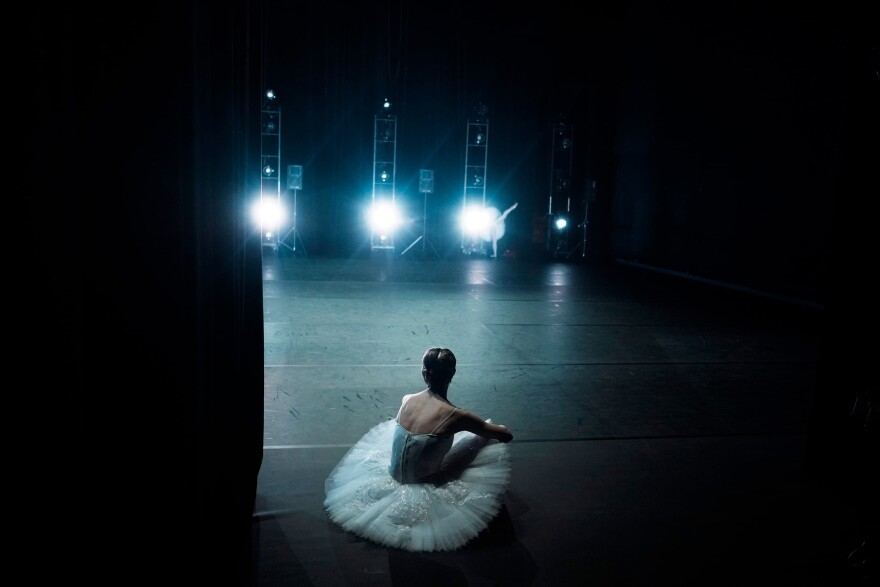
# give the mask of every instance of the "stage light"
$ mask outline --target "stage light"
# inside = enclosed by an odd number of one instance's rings
[[[392,202],[386,201],[375,201],[370,209],[368,217],[373,233],[379,235],[379,240],[384,241],[391,237],[396,229],[401,223],[401,217],[400,212],[396,205]]]
[[[475,140],[476,144],[480,145],[484,142],[485,138],[484,134],[480,133],[478,133],[475,138]]]
[[[467,208],[463,213],[460,220],[463,232],[471,238],[475,238],[487,232],[490,225],[494,220],[491,216],[488,209],[481,206],[476,205]]]
[[[557,229],[561,231],[565,229],[567,225],[567,219],[564,217],[559,216],[555,221],[555,225]]]
[[[251,212],[253,220],[264,232],[267,232],[267,236],[279,228],[286,218],[286,211],[277,197],[263,197],[258,200],[252,205]]]
[[[393,164],[389,163],[376,163],[376,176],[375,180],[377,183],[388,184],[392,184],[395,180],[393,175],[394,171]]]
[[[391,107],[391,103],[389,99],[386,98],[383,102],[382,107],[384,111],[388,111]]]
[[[394,140],[394,127],[390,124],[386,124],[383,130],[382,137],[385,142],[390,142]]]
[[[271,88],[265,92],[265,98],[262,109],[265,111],[270,111],[277,112],[279,107],[275,104],[277,96],[273,90]]]
[[[275,173],[275,169],[269,164],[266,164],[263,169],[264,175],[268,177],[273,175]]]
[[[278,132],[279,112],[275,111],[264,111],[263,120],[263,128],[262,132],[266,134],[275,134]]]

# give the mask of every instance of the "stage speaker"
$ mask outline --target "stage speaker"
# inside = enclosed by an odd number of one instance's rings
[[[288,189],[302,190],[302,180],[303,170],[301,165],[288,165]]]
[[[420,170],[419,191],[421,193],[433,193],[434,187],[434,183],[433,170],[424,170]]]

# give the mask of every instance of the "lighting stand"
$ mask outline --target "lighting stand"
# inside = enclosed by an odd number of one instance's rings
[[[550,177],[550,193],[548,209],[548,228],[547,252],[554,257],[568,257],[568,237],[570,229],[568,225],[562,228],[555,228],[552,223],[560,217],[571,223],[571,196],[573,157],[573,126],[568,122],[566,113],[562,113],[552,128],[552,143]]]
[[[483,103],[478,103],[473,117],[467,120],[464,184],[462,207],[462,213],[465,214],[472,205],[477,205],[481,208],[486,209],[486,195],[489,133],[489,121],[487,117],[488,108]],[[475,254],[486,255],[483,241],[480,235],[468,235],[462,225],[461,249],[464,254],[469,255]]]
[[[434,254],[434,256],[439,258],[439,255],[434,247],[427,238],[426,233],[427,211],[427,200],[428,192],[423,190],[424,201],[423,204],[423,227],[422,234],[413,241],[400,255],[404,255],[418,243],[422,242],[422,255],[426,255],[426,247],[430,246],[430,247]]]
[[[297,247],[297,242],[298,240],[303,253],[307,255],[304,245],[296,227],[297,225],[297,189],[293,189],[293,220],[292,225],[284,237],[279,243],[294,253],[296,253]],[[292,236],[289,245],[287,241]]]
[[[273,199],[276,205],[280,205],[281,195],[279,168],[281,151],[280,131],[281,117],[281,109],[276,103],[277,96],[272,90],[268,89],[261,113],[261,128],[260,151],[261,161],[260,206],[263,210]],[[261,220],[261,246],[270,248],[274,253],[278,251],[279,243],[278,239],[280,227],[273,225],[269,231],[262,223],[266,220]]]
[[[581,258],[585,258],[586,254],[587,239],[588,211],[589,203],[584,200],[584,217],[582,223],[577,226],[582,229],[582,240],[568,253],[567,258],[570,258],[580,247],[580,254]]]

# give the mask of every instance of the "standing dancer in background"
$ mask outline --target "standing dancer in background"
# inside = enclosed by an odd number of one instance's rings
[[[499,214],[498,209],[493,207],[487,208],[487,212],[490,218],[494,218],[494,221],[490,221],[489,226],[482,236],[483,240],[492,242],[492,251],[491,258],[497,258],[497,243],[505,235],[505,219],[519,204],[515,203],[503,212]]]

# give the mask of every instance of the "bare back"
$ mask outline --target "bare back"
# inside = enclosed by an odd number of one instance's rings
[[[450,415],[456,407],[427,392],[427,390],[419,393],[404,396],[398,416],[398,421],[403,428],[414,434],[423,434],[434,433],[438,435],[446,435],[456,432],[450,429],[451,420],[456,419],[457,412]]]
[[[403,428],[414,434],[426,434],[433,433],[439,436],[447,436],[463,431],[468,431],[487,438],[500,440],[506,442],[513,438],[507,427],[494,424],[483,420],[475,414],[467,410],[459,408],[427,391],[423,391],[416,394],[404,396],[398,416],[398,421]]]

